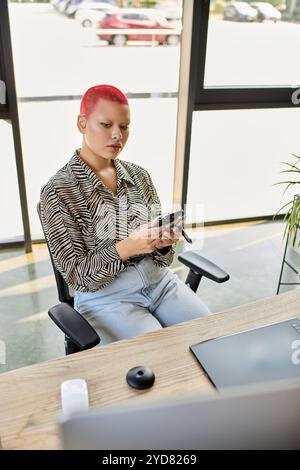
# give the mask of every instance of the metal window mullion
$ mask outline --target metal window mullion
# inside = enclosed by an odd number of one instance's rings
[[[28,210],[26,190],[23,161],[21,141],[19,123],[17,99],[16,94],[14,72],[9,21],[9,17],[7,0],[2,0],[0,3],[0,21],[1,25],[0,48],[0,53],[2,56],[3,77],[7,87],[8,107],[5,117],[12,125],[16,164],[19,193],[22,217],[24,236],[24,244],[26,253],[32,251],[31,235]]]
[[[196,92],[196,88],[199,84],[199,79],[203,87],[206,48],[207,30],[209,11],[209,0],[204,0],[200,2],[196,0],[184,0],[183,7],[183,23],[181,47],[177,118],[176,145],[175,166],[174,170],[173,205],[184,207],[187,201],[188,180],[190,153],[192,125],[192,121]],[[196,73],[201,70],[200,79]]]

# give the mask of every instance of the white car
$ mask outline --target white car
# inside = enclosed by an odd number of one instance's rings
[[[98,23],[103,20],[107,13],[112,13],[117,10],[117,7],[113,7],[106,3],[103,3],[104,7],[92,8],[87,8],[84,6],[78,8],[75,14],[75,20],[79,22],[84,28],[91,27],[97,27]]]
[[[84,9],[89,10],[97,10],[104,11],[109,10],[116,7],[112,6],[115,2],[108,0],[109,1],[87,0],[83,0],[79,1],[73,0],[74,1],[70,2],[66,9],[65,13],[70,17],[75,17],[78,10]]]
[[[179,28],[182,28],[182,14],[183,12],[182,7],[178,7],[174,6],[175,7],[167,6],[159,3],[155,5],[155,9],[164,17],[165,17],[170,24]]]
[[[61,1],[59,0],[50,0],[51,5],[56,9],[57,9],[58,3]]]
[[[62,0],[60,1],[56,4],[56,6],[57,10],[61,13],[64,13],[67,5],[68,4],[68,0]]]
[[[251,6],[257,10],[257,20],[259,21],[270,20],[275,22],[281,20],[281,12],[277,10],[274,6],[269,3],[265,2],[254,2],[256,3],[251,3]]]
[[[155,5],[155,10],[159,11],[162,15],[166,17],[167,20],[181,20],[183,11],[182,7],[174,6],[166,6],[163,4],[159,3]]]

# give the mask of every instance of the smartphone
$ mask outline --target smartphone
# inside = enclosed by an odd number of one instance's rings
[[[184,211],[180,210],[172,213],[167,213],[160,216],[153,220],[151,224],[153,227],[157,227],[167,225],[171,227],[173,227],[184,220]]]
[[[155,219],[151,222],[152,227],[168,226],[172,228],[178,224],[184,222],[185,215],[183,210],[181,210],[171,213],[167,213],[160,216]],[[181,230],[182,234],[187,242],[191,244],[192,244],[192,240],[187,234],[183,228],[183,226],[181,226]]]

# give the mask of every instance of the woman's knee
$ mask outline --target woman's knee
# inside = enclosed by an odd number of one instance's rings
[[[207,316],[211,313],[207,305],[199,298],[195,292],[194,292],[183,283],[180,281],[174,283],[160,304],[156,309],[154,313],[155,317],[161,322],[163,326],[171,326],[175,324],[194,319]]]

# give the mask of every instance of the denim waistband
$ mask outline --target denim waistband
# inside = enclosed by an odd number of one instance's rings
[[[120,294],[121,292],[128,291],[128,293],[141,289],[147,288],[151,286],[155,286],[162,280],[169,268],[162,268],[156,265],[151,257],[147,256],[143,256],[141,260],[134,262],[123,271],[122,270],[109,285],[95,292],[84,292],[74,291],[74,298],[76,302],[79,298],[84,299],[91,297],[99,297],[103,298],[112,295]]]
[[[167,268],[162,268],[156,265],[151,257],[145,257],[134,265],[134,268],[138,271],[143,280],[146,287],[156,284],[164,277],[165,272]]]

